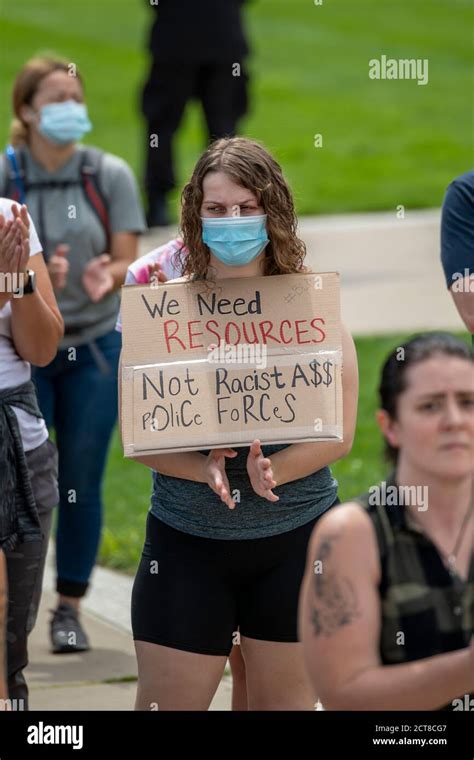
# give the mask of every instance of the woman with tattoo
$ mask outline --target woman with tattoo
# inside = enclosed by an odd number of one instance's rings
[[[381,407],[376,416],[395,470],[389,479],[354,501],[340,505],[322,517],[312,535],[300,601],[299,631],[313,688],[327,710],[418,710],[455,709],[474,689],[474,646],[472,640],[474,613],[473,499],[474,423],[474,354],[465,342],[447,334],[435,333],[417,336],[392,352],[384,366],[379,390]]]

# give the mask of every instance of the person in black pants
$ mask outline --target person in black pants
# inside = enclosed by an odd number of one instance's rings
[[[244,0],[201,0],[198,4],[193,0],[162,0],[154,6],[156,18],[151,30],[149,49],[152,54],[151,68],[142,93],[142,110],[147,123],[147,146],[145,176],[145,187],[148,199],[148,226],[161,226],[169,223],[166,195],[175,185],[172,150],[173,137],[178,128],[187,102],[194,97],[202,103],[209,139],[235,135],[237,121],[247,112],[247,76],[243,62],[249,51],[241,20],[241,6]]]

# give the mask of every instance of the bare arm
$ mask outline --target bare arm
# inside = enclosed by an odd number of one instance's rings
[[[120,232],[112,235],[110,253],[105,253],[91,259],[85,268],[82,275],[82,283],[91,300],[96,303],[105,296],[123,285],[128,267],[135,259],[138,251],[138,237],[136,233]]]
[[[120,232],[112,235],[111,244],[111,260],[109,266],[109,270],[113,279],[113,290],[117,290],[123,285],[128,267],[137,258],[138,248],[138,234],[129,232]]]
[[[375,538],[370,520],[359,505],[346,504],[332,510],[320,520],[313,534],[308,553],[306,570],[300,597],[299,628],[306,663],[315,690],[327,710],[437,710],[474,688],[474,675],[469,648],[427,658],[405,664],[387,666],[381,663],[378,652],[379,644],[381,613],[378,585],[380,577],[380,566]]]
[[[352,448],[357,416],[358,384],[358,375],[357,356],[353,340],[347,329],[343,325],[342,330],[343,369],[342,383],[343,387],[344,442],[318,442],[296,443],[272,455],[271,460],[273,476],[277,486],[305,477],[317,471],[348,454]]]
[[[28,268],[36,272],[36,292],[10,299],[12,314],[11,324],[13,343],[18,354],[26,361],[39,366],[46,366],[56,355],[58,344],[64,333],[64,323],[58,308],[45,262],[40,252],[28,260]]]
[[[158,472],[164,475],[203,483],[207,483],[207,479],[205,475],[204,470],[207,458],[198,452],[177,452],[177,453],[142,455],[134,455],[133,459]]]

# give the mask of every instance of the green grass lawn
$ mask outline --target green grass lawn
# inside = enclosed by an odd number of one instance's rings
[[[351,211],[435,206],[439,205],[449,180],[472,165],[473,87],[472,5],[469,0],[325,0],[320,7],[310,0],[255,0],[247,4],[246,19],[252,50],[252,110],[241,126],[241,132],[263,141],[281,161],[293,187],[300,214]],[[0,143],[6,142],[9,117],[9,96],[14,75],[24,60],[40,50],[56,51],[78,65],[85,75],[89,108],[95,128],[90,141],[124,157],[140,172],[142,127],[137,107],[140,86],[148,64],[144,43],[152,13],[145,0],[24,0],[3,5],[1,12],[2,63],[0,75]],[[414,81],[373,81],[368,78],[368,61],[383,54],[388,57],[429,59],[429,83],[421,87]],[[176,146],[180,184],[185,181],[202,147],[201,113],[195,104],[188,109]],[[323,135],[323,148],[314,148],[314,134]]]
[[[143,544],[146,515],[149,505],[151,486],[151,473],[145,466],[124,459],[117,431],[114,436],[112,449],[108,464],[105,487],[105,525],[99,563],[129,572],[135,572]],[[410,336],[399,334],[380,337],[364,337],[356,340],[360,377],[360,388],[357,429],[354,446],[349,456],[335,464],[332,469],[340,484],[339,497],[343,501],[362,493],[389,472],[383,458],[383,442],[374,418],[377,407],[377,390],[381,368],[386,357],[393,348],[403,343]]]

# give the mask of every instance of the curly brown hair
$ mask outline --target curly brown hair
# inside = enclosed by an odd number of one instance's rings
[[[177,255],[182,274],[197,279],[209,279],[210,250],[202,240],[201,208],[203,199],[203,179],[209,171],[223,171],[232,181],[254,193],[267,216],[267,233],[270,240],[265,249],[264,275],[288,274],[302,271],[306,248],[304,242],[298,238],[296,233],[297,221],[292,194],[284,177],[280,166],[262,145],[255,141],[241,137],[220,138],[211,144],[198,160],[190,180],[184,188],[181,197],[181,236],[185,247]]]

